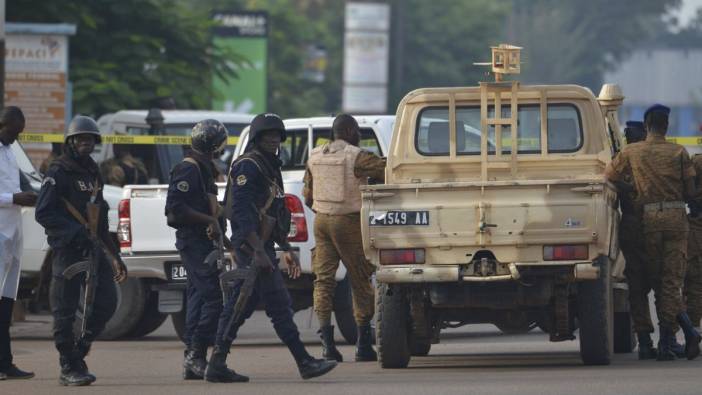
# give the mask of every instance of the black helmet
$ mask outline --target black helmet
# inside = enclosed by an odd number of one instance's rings
[[[101,138],[99,129],[97,123],[91,118],[87,116],[77,115],[71,121],[64,136],[64,143],[67,143],[69,138],[76,135],[85,134],[90,134],[95,136],[97,144],[101,143]]]
[[[210,154],[221,150],[226,145],[228,134],[226,127],[220,122],[217,120],[211,119],[207,119],[197,123],[193,128],[191,135],[192,139],[191,143],[193,150],[206,154]]]
[[[281,141],[286,141],[286,132],[284,124],[282,120],[278,115],[271,113],[263,113],[258,115],[252,120],[249,133],[249,142],[253,142],[261,132],[272,130],[276,130],[280,132],[281,136]]]

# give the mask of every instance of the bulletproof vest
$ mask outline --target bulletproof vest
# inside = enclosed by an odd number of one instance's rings
[[[367,185],[367,179],[356,177],[354,171],[356,161],[361,149],[342,140],[338,140],[314,149],[308,162],[313,180],[313,210],[326,214],[338,215],[361,212],[361,198],[360,185]]]

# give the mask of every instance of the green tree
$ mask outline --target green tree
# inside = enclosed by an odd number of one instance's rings
[[[654,37],[664,30],[662,15],[680,5],[680,0],[623,0],[619,1],[599,0],[582,1],[576,0],[512,0],[513,11],[509,22],[508,37],[513,43],[524,47],[523,81],[541,83],[575,83],[588,86],[596,92],[601,84],[604,72],[614,67],[641,43]]]
[[[210,45],[210,29],[212,25],[207,14],[193,11],[179,3],[165,0],[77,0],[54,2],[39,0],[25,0],[8,3],[8,20],[20,22],[73,23],[78,26],[77,34],[70,41],[70,78],[73,83],[74,112],[96,115],[125,108],[144,108],[150,106],[156,97],[172,96],[180,108],[209,108],[211,97],[211,70],[227,78],[235,75],[230,62],[244,62],[237,54],[216,52]]]

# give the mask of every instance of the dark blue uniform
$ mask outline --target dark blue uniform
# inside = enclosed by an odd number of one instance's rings
[[[231,213],[229,218],[232,229],[232,242],[235,249],[237,264],[246,266],[252,264],[252,256],[246,252],[252,250],[245,245],[245,238],[252,231],[257,232],[260,226],[259,211],[267,201],[271,193],[270,179],[278,184],[279,190],[267,212],[269,216],[277,217],[278,210],[284,207],[284,201],[280,163],[276,157],[268,156],[246,154],[233,163],[231,173]],[[254,291],[246,308],[243,321],[233,324],[230,335],[231,340],[235,339],[239,328],[251,315],[260,301],[264,302],[266,314],[270,317],[277,335],[289,348],[298,361],[308,356],[299,338],[299,332],[293,320],[293,311],[291,307],[291,300],[285,285],[276,257],[274,240],[286,245],[285,236],[275,231],[269,240],[263,240],[266,253],[274,264],[275,270],[270,273],[262,272],[257,279]],[[225,330],[233,311],[243,281],[238,281],[233,287],[230,296],[226,302],[217,334],[217,345],[228,349]]]
[[[176,245],[187,272],[186,297],[187,295],[186,327],[184,338],[185,344],[212,345],[222,309],[222,295],[219,283],[219,270],[204,263],[206,256],[216,248],[212,241],[208,238],[206,232],[207,225],[201,224],[192,224],[170,223],[176,229]],[[211,215],[207,193],[218,194],[214,178],[214,169],[211,164],[199,162],[199,168],[194,164],[184,161],[175,166],[171,173],[166,205],[166,214],[175,214],[186,206],[203,214]]]
[[[98,188],[95,202],[101,205],[99,224],[99,233],[103,239],[110,238],[107,219],[108,205],[103,199],[102,182],[97,166],[91,158],[74,159],[64,154],[52,163],[43,181],[39,195],[35,213],[37,222],[44,227],[53,253],[50,297],[54,322],[54,336],[57,349],[63,355],[70,353],[73,349],[75,340],[73,329],[75,314],[79,306],[80,289],[84,282],[84,275],[78,275],[68,281],[62,274],[67,267],[88,257],[93,248],[89,238],[89,231],[71,215],[62,199],[66,199],[87,219],[86,204],[90,201],[94,190]],[[83,341],[91,342],[98,336],[116,309],[117,299],[112,266],[103,254],[98,270],[98,278],[92,316],[88,321],[86,337]]]

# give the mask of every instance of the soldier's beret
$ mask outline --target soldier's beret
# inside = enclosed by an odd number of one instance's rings
[[[644,114],[644,119],[645,121],[649,114],[654,113],[660,113],[666,115],[664,116],[669,116],[671,109],[668,107],[661,104],[654,104],[647,109]]]

